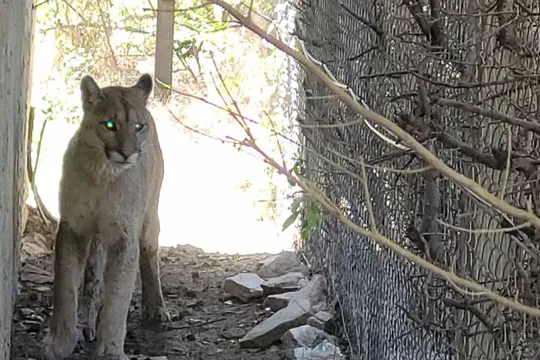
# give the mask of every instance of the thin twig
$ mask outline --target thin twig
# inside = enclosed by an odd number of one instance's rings
[[[28,178],[38,212],[43,221],[47,226],[52,222],[57,222],[56,218],[49,212],[42,200],[37,189],[36,178],[37,171],[41,150],[47,119],[45,119],[42,125],[39,138],[35,164],[34,168],[32,168],[32,144],[34,124],[35,114],[35,107],[30,107],[28,123],[27,155],[27,168]]]
[[[506,164],[505,168],[503,172],[503,182],[502,187],[500,193],[500,200],[504,200],[505,195],[505,191],[507,186],[511,168],[512,142],[512,128],[510,124],[506,124],[507,134],[508,134],[507,143],[507,151]]]
[[[380,234],[379,233],[376,226],[376,221],[374,215],[373,207],[372,205],[367,176],[365,169],[365,166],[363,158],[360,159],[361,169],[361,175],[363,179],[363,188],[365,200],[370,221],[370,227],[372,232],[376,234]]]
[[[463,111],[475,113],[482,116],[496,120],[502,121],[509,124],[517,126],[532,132],[536,134],[540,135],[540,124],[538,123],[510,116],[500,112],[494,110],[490,110],[482,108],[482,107],[446,98],[437,98],[435,101],[436,104],[448,106],[463,110]]]

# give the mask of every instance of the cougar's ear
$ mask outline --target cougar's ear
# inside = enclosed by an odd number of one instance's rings
[[[153,80],[150,74],[143,74],[139,79],[134,87],[138,88],[142,90],[143,98],[146,101],[151,93],[153,88]]]
[[[80,90],[81,88],[81,97],[84,110],[88,110],[97,104],[102,98],[102,91],[95,81],[91,76],[87,75],[81,79]]]

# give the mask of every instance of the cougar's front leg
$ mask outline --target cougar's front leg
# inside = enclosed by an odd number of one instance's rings
[[[78,341],[77,320],[77,300],[78,290],[82,276],[89,244],[88,238],[80,235],[73,231],[67,223],[60,221],[55,244],[54,275],[53,302],[53,312],[49,332],[44,340],[44,354],[46,359],[51,360],[63,359],[71,354]]]
[[[144,222],[142,237],[140,241],[140,268],[142,287],[142,314],[145,321],[160,323],[170,320],[170,316],[165,306],[162,293],[159,270],[158,244],[159,226],[159,220],[157,215]]]
[[[101,305],[103,285],[103,276],[106,258],[106,252],[101,238],[97,235],[92,239],[85,269],[83,286],[80,299],[79,316],[79,326],[81,327],[83,336],[85,341],[90,342],[95,339],[96,327],[96,323],[100,305]]]
[[[119,242],[106,246],[107,256],[106,267],[104,275],[104,294],[103,305],[100,313],[97,334],[96,359],[107,359],[114,358],[120,360],[126,360],[128,359],[124,352],[124,343],[126,332],[127,317],[132,294],[134,290],[137,271],[137,266],[139,255],[139,250],[137,238],[133,237],[133,234],[126,234]]]

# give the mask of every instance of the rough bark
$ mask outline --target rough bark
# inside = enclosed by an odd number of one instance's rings
[[[2,0],[0,4],[0,359],[9,359],[11,322],[15,298],[17,291],[19,248],[19,242],[23,229],[23,212],[26,193],[25,174],[26,125],[29,106],[29,98],[31,63],[31,50],[33,27],[32,0]]]

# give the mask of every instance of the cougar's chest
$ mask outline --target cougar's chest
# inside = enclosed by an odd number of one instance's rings
[[[144,197],[145,191],[143,187],[130,181],[118,181],[105,190],[105,195],[97,204],[95,215],[96,227],[97,232],[112,240],[127,239],[132,239],[138,236],[141,230],[144,217]]]
[[[61,216],[72,224],[83,233],[111,233],[136,231],[142,224],[144,205],[144,199],[146,195],[146,173],[135,167],[121,172],[113,177],[100,177],[90,178],[77,173],[71,173],[69,178],[61,187]]]

